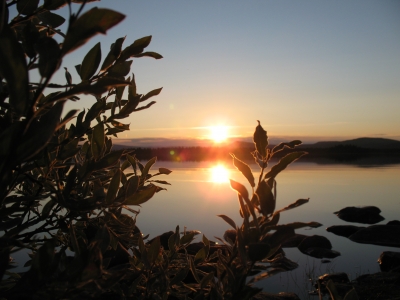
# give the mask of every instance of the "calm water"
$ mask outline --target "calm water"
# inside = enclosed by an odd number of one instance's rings
[[[299,268],[291,272],[282,273],[258,283],[269,292],[294,291],[303,299],[309,299],[304,287],[310,276],[318,276],[328,272],[347,272],[351,280],[361,274],[379,272],[377,260],[381,252],[387,250],[396,251],[396,248],[357,244],[345,238],[326,232],[326,228],[332,225],[359,224],[343,222],[332,213],[347,206],[359,206],[374,205],[380,208],[385,219],[382,223],[400,218],[400,165],[392,165],[365,167],[332,164],[328,165],[296,162],[277,176],[278,188],[277,209],[285,206],[300,198],[310,198],[310,202],[300,207],[281,214],[280,224],[298,221],[316,221],[322,223],[324,227],[308,230],[300,230],[296,232],[311,235],[324,235],[330,239],[334,249],[343,254],[327,264],[321,264],[320,260],[305,256],[296,249],[284,249],[288,257],[300,264]],[[153,237],[166,231],[174,230],[177,224],[183,229],[184,225],[189,230],[199,230],[211,240],[215,236],[222,237],[225,230],[230,228],[223,220],[215,215],[222,214],[230,216],[237,224],[241,224],[236,193],[231,188],[225,178],[231,178],[245,184],[245,178],[228,163],[222,163],[226,168],[214,169],[220,163],[183,163],[157,162],[154,168],[163,167],[170,168],[174,172],[159,179],[170,181],[171,186],[167,186],[168,191],[162,191],[142,206],[137,223],[142,232]],[[252,168],[255,174],[259,171],[257,166],[253,164]]]

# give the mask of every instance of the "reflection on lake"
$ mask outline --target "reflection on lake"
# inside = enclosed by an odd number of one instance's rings
[[[316,276],[332,270],[347,272],[351,280],[361,274],[380,271],[376,262],[381,252],[389,250],[396,251],[394,248],[370,245],[357,244],[345,238],[326,232],[327,227],[334,225],[359,224],[343,222],[332,213],[347,206],[362,206],[371,205],[378,206],[382,211],[381,215],[386,219],[379,224],[385,224],[391,220],[400,219],[400,165],[389,165],[365,168],[343,165],[319,165],[315,163],[306,163],[296,162],[277,176],[277,210],[301,198],[310,198],[310,202],[300,207],[281,214],[280,224],[296,221],[308,222],[315,221],[322,223],[323,227],[309,230],[305,229],[296,232],[311,235],[325,235],[331,242],[334,249],[342,253],[329,264],[321,264],[320,260],[302,255],[297,248],[285,250],[288,257],[301,265],[297,270],[280,274],[260,282],[259,285],[267,288],[269,292],[296,291],[302,299],[307,299],[296,286],[304,287],[307,281],[306,271]],[[174,230],[177,224],[182,228],[186,226],[188,230],[199,230],[212,240],[214,236],[222,237],[224,232],[230,226],[215,215],[224,214],[232,218],[237,224],[241,224],[236,193],[229,187],[229,177],[246,185],[250,192],[251,188],[244,177],[233,166],[208,162],[199,163],[189,162],[180,163],[158,162],[156,167],[166,167],[173,171],[170,175],[162,177],[171,183],[167,192],[157,193],[153,199],[143,205],[136,224],[145,233],[153,237],[166,231]],[[258,177],[258,166],[251,165],[256,179]]]
[[[211,174],[211,182],[218,183],[228,183],[230,174],[227,167],[225,165],[221,164],[218,164],[214,166],[209,168],[209,170]]]

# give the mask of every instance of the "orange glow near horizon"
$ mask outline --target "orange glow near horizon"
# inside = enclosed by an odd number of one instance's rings
[[[226,126],[219,125],[217,126],[210,126],[209,128],[210,132],[210,136],[209,136],[215,143],[219,143],[225,141],[228,137],[228,127]]]
[[[224,166],[220,164],[210,168],[211,176],[211,182],[217,183],[222,184],[220,183],[225,183],[229,182],[229,173],[228,169]]]

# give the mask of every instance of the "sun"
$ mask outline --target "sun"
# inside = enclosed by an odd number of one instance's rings
[[[219,125],[217,126],[213,126],[209,127],[210,133],[210,139],[212,139],[215,143],[219,143],[225,141],[228,137],[228,127],[226,126]]]

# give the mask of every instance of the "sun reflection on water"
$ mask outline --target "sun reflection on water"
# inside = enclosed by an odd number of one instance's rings
[[[227,168],[223,165],[221,164],[219,164],[209,169],[211,174],[210,181],[216,183],[228,183],[229,181],[229,172]]]

